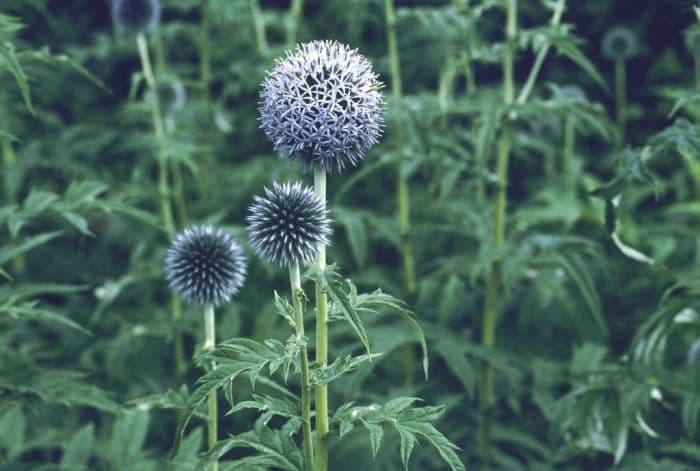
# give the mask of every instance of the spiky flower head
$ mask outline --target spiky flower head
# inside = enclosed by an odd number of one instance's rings
[[[240,245],[226,231],[207,225],[202,226],[191,226],[177,236],[168,249],[165,260],[165,271],[167,280],[171,288],[187,302],[201,305],[210,304],[217,306],[228,301],[239,292],[244,283],[247,269],[247,260]]]
[[[639,50],[639,43],[636,34],[631,29],[624,26],[616,26],[609,29],[604,35],[602,43],[602,53],[606,58],[614,61],[621,60],[625,61],[637,54]]]
[[[274,183],[272,189],[264,188],[264,196],[255,196],[247,217],[248,226],[247,230],[250,244],[263,259],[278,266],[288,267],[298,263],[302,265],[310,263],[316,254],[320,244],[329,244],[328,237],[331,233],[330,220],[324,204],[315,192],[309,187],[304,187],[301,183],[297,182],[293,184],[287,183],[282,184]]]
[[[341,172],[348,166],[356,166],[368,149],[376,143],[382,132],[384,104],[380,90],[383,85],[373,71],[370,63],[357,51],[335,41],[313,41],[298,46],[294,52],[288,52],[286,57],[277,60],[275,66],[265,79],[261,93],[261,127],[273,144],[275,150],[291,160],[299,157],[304,169],[322,168],[329,172]]]
[[[158,99],[158,103],[162,113],[165,114],[173,114],[179,112],[184,107],[186,100],[186,92],[183,84],[177,81],[176,81],[158,83],[155,88]]]
[[[161,8],[159,0],[113,0],[112,9],[112,18],[118,30],[123,32],[132,33],[140,33],[153,30],[158,26],[160,19]]]

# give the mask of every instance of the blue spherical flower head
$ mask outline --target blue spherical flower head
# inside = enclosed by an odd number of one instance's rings
[[[249,242],[258,254],[268,262],[278,266],[289,267],[297,263],[302,265],[311,263],[318,250],[320,244],[328,244],[328,237],[331,233],[330,220],[324,204],[312,189],[298,182],[293,184],[288,183],[282,184],[274,183],[272,189],[264,188],[264,196],[255,196],[247,217]]]
[[[622,26],[617,26],[608,30],[603,37],[602,46],[602,54],[608,59],[616,61],[619,60],[628,60],[639,52],[639,43],[636,34],[629,28]]]
[[[266,76],[261,94],[261,126],[276,151],[291,160],[299,157],[304,169],[322,168],[329,172],[342,172],[346,167],[357,165],[367,150],[377,142],[382,132],[384,105],[380,90],[382,86],[368,61],[354,49],[334,41],[314,41],[299,46],[285,57],[277,60],[274,69]]]
[[[154,29],[158,26],[160,19],[161,8],[159,0],[114,0],[112,7],[112,18],[118,30],[123,32],[132,33],[140,33],[150,31]]]
[[[205,226],[193,226],[186,229],[172,242],[166,254],[165,265],[166,278],[171,288],[187,302],[202,305],[210,304],[216,306],[228,301],[239,292],[244,283],[247,269],[247,260],[240,245],[228,234],[220,229],[205,224]]]

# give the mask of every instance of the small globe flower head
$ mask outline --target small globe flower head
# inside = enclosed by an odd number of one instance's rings
[[[240,245],[227,233],[220,229],[207,225],[189,227],[176,237],[167,251],[165,262],[165,271],[167,280],[171,288],[181,296],[185,302],[201,305],[209,304],[217,306],[228,301],[239,292],[244,283],[247,269],[247,260]]]
[[[290,267],[297,263],[302,265],[311,263],[318,250],[320,244],[326,245],[331,232],[331,222],[328,216],[328,212],[321,200],[310,187],[304,187],[298,182],[293,184],[288,183],[282,184],[274,183],[272,189],[264,188],[264,196],[255,196],[247,217],[248,226],[247,231],[250,244],[261,257],[270,263],[284,267]]]
[[[700,28],[696,27],[693,27],[685,31],[684,36],[684,43],[687,50],[690,54],[695,55],[700,54]]]
[[[617,26],[608,30],[603,37],[602,46],[602,52],[605,57],[610,60],[616,61],[620,60],[625,61],[636,55],[639,51],[639,43],[636,34],[629,28],[622,26]]]
[[[186,92],[182,83],[175,81],[170,82],[162,82],[157,84],[155,89],[158,99],[158,103],[162,113],[165,114],[174,114],[183,109],[186,102]]]
[[[159,0],[113,0],[112,9],[112,18],[118,30],[122,32],[131,33],[141,33],[151,31],[157,27],[160,20],[161,8]]]
[[[329,172],[342,172],[346,167],[357,165],[367,150],[375,144],[382,133],[384,105],[380,90],[383,85],[378,79],[369,62],[355,50],[335,41],[314,41],[297,46],[295,52],[288,52],[286,57],[277,60],[275,66],[265,79],[261,93],[261,127],[277,151],[290,160],[299,158],[304,169],[322,168]]]

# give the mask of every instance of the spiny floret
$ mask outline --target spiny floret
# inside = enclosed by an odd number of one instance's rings
[[[274,183],[272,189],[264,188],[264,196],[255,196],[247,217],[248,226],[247,230],[250,244],[263,259],[275,265],[288,267],[298,263],[303,265],[311,262],[316,254],[320,244],[329,244],[328,238],[331,233],[330,220],[324,204],[311,188],[303,186],[298,182],[293,184],[287,183],[282,184]]]
[[[287,52],[287,56],[277,60],[275,66],[265,79],[261,93],[261,127],[273,144],[275,150],[289,159],[300,158],[304,169],[323,167],[328,172],[341,172],[348,166],[356,166],[364,156],[365,152],[377,142],[382,132],[384,104],[380,90],[383,85],[373,71],[370,63],[358,51],[335,41],[314,41],[297,46],[295,52]]]
[[[615,61],[620,60],[628,60],[637,54],[639,50],[639,43],[636,34],[631,29],[624,26],[616,26],[609,29],[604,35],[602,43],[602,53],[607,59]]]
[[[239,292],[244,283],[247,270],[247,260],[240,245],[227,232],[209,225],[189,227],[176,237],[167,251],[165,262],[165,271],[167,280],[171,288],[187,302],[201,305],[210,304],[217,306],[228,301]]]
[[[140,33],[153,30],[158,26],[160,19],[161,8],[159,0],[114,0],[112,7],[112,17],[117,29],[124,32],[131,33]]]

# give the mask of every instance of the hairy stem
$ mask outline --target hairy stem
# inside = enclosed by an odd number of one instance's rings
[[[307,471],[313,471],[314,467],[314,458],[313,445],[311,431],[311,391],[309,379],[309,372],[307,350],[305,344],[300,350],[301,376],[301,402],[303,439],[305,462]],[[301,286],[300,272],[298,262],[289,268],[291,290],[295,315],[296,332],[297,340],[301,342],[305,337],[304,326],[302,299],[303,294]]]
[[[316,453],[315,457],[316,471],[328,471],[328,434],[329,430],[328,409],[328,391],[326,385],[315,385],[316,424]],[[316,283],[315,289],[316,303],[316,362],[319,367],[326,367],[328,360],[328,304],[327,295],[322,289],[320,284]],[[326,194],[326,171],[321,167],[316,167],[314,171],[314,190],[325,206],[327,201]],[[319,269],[326,270],[326,247],[321,243],[318,251],[316,262]]]
[[[626,109],[627,105],[626,88],[626,64],[625,60],[615,60],[615,84],[616,106],[616,126],[617,130],[616,137],[616,149],[620,150],[624,146],[626,130],[626,117],[627,113]]]
[[[208,430],[208,445],[210,450],[214,447],[217,442],[218,437],[217,422],[217,397],[216,390],[209,392],[208,401],[208,414],[207,418]],[[216,344],[215,331],[215,321],[213,305],[209,304],[204,307],[205,341],[203,347],[204,351],[210,351],[214,349]],[[215,461],[209,466],[209,471],[218,471],[218,462]],[[209,366],[211,372],[216,368],[216,364],[212,361]]]
[[[250,0],[250,6],[252,15],[257,47],[260,55],[264,57],[267,57],[269,53],[269,46],[267,40],[264,18],[258,0]]]
[[[494,211],[494,248],[497,254],[489,269],[487,281],[482,324],[482,345],[487,348],[492,348],[495,342],[495,332],[498,310],[498,304],[501,276],[501,261],[499,252],[503,244],[505,233],[509,157],[511,146],[511,131],[506,119],[503,123],[502,132],[498,146],[497,169],[498,187]],[[490,438],[491,412],[493,400],[493,368],[490,363],[485,366],[481,380],[477,450],[483,469],[487,469],[490,456]],[[517,30],[517,0],[506,0],[506,38],[503,59],[503,89],[504,105],[513,105],[515,92],[513,72]]]
[[[297,40],[299,25],[301,14],[303,10],[303,0],[292,0],[288,13],[287,24],[287,29],[286,42],[291,45],[295,44]]]

